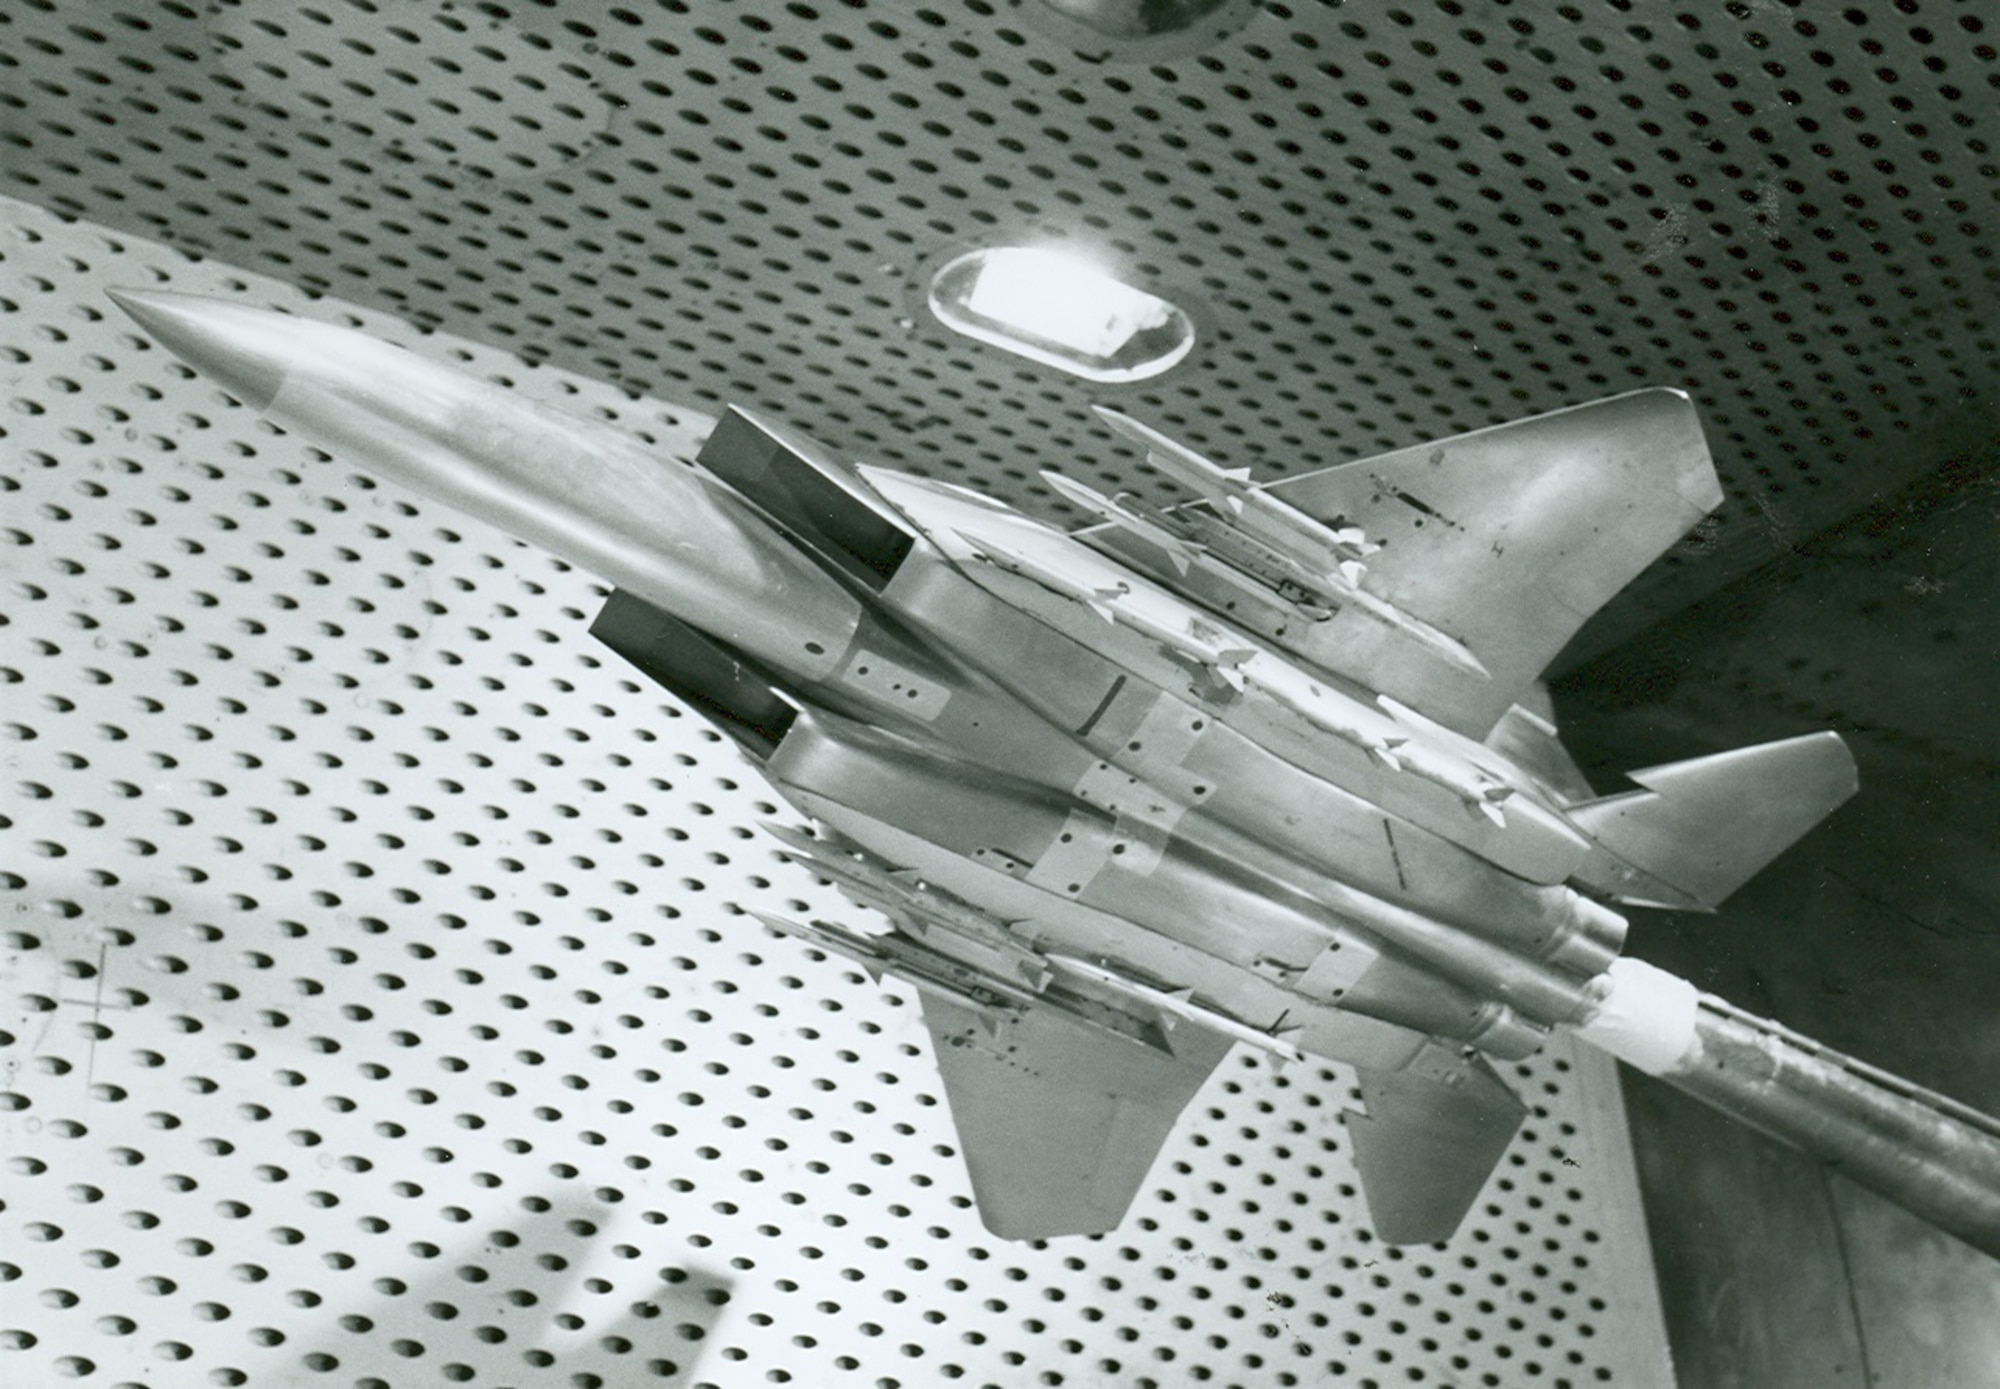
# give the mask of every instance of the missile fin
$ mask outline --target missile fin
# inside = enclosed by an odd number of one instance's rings
[[[751,914],[772,929],[816,947],[842,956],[860,966],[876,984],[880,983],[885,962],[870,950],[865,941],[829,923],[818,922],[802,923],[752,909]]]

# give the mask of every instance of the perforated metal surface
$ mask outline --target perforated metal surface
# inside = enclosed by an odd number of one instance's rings
[[[1655,1385],[1666,1379],[1616,1095],[1604,1068],[1557,1046],[1513,1074],[1535,1110],[1472,1219],[1448,1247],[1391,1251],[1367,1234],[1337,1117],[1347,1076],[1233,1056],[1195,1102],[1121,1232],[1098,1239],[1007,1245],[979,1227],[912,999],[760,928],[743,910],[848,913],[749,827],[777,808],[730,746],[594,647],[582,630],[602,591],[589,577],[283,437],[137,337],[101,297],[105,286],[157,283],[302,307],[275,283],[9,205],[0,237],[0,565],[7,587],[0,641],[0,904],[4,949],[0,1381],[118,1384],[564,1385],[809,1383]],[[690,450],[705,421],[324,301],[308,307]]]
[[[1126,408],[1230,461],[1280,471],[1378,451],[1643,384],[1683,385],[1703,404],[1730,496],[1721,516],[1599,624],[1596,643],[1768,557],[1994,429],[1993,409],[1972,397],[1994,373],[1995,20],[1983,0],[1492,3],[1273,3],[1209,52],[1157,66],[1084,61],[1011,2],[610,4],[592,0],[388,4],[376,0],[18,0],[0,13],[0,107],[6,186],[23,196],[712,411],[731,399],[787,417],[851,453],[952,475],[1059,512],[1035,470],[1085,461],[1129,486],[1135,460],[1105,449],[1082,406],[1102,392],[942,333],[917,307],[922,270],[953,248],[1040,234],[1106,249],[1144,283],[1194,302],[1212,329],[1196,364],[1127,394]]]

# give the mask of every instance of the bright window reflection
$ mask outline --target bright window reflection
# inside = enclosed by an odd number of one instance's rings
[[[931,310],[944,325],[967,336],[1092,381],[1111,383],[1141,380],[1168,370],[1189,355],[1196,333],[1191,318],[1175,304],[1125,283],[1076,254],[1045,248],[1010,247],[979,250],[952,260],[935,275],[928,298]]]

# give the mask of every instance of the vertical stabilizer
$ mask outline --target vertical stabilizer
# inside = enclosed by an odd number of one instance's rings
[[[1370,1217],[1378,1235],[1389,1244],[1425,1244],[1450,1239],[1479,1195],[1528,1111],[1485,1059],[1432,1040],[1416,1059],[1397,1071],[1358,1069],[1356,1078],[1367,1112],[1343,1112]]]

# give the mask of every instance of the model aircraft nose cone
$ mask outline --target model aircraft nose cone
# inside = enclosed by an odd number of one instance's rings
[[[110,290],[106,294],[156,342],[254,410],[265,411],[287,377],[288,343],[272,329],[288,322],[282,316],[216,299],[168,291]]]

